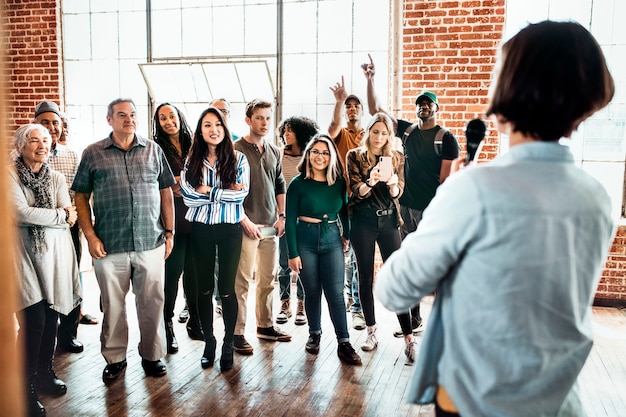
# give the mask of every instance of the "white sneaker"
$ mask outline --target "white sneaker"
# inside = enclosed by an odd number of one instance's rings
[[[368,328],[368,335],[365,341],[361,346],[362,350],[367,352],[376,349],[378,342],[375,334],[376,328],[376,326],[373,326],[373,328]]]
[[[407,362],[412,365],[414,363],[416,355],[416,342],[414,341],[406,341],[405,347],[405,351],[404,352],[407,358]]]

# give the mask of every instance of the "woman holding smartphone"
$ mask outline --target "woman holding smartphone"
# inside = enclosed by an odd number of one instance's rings
[[[220,363],[222,371],[232,368],[234,332],[238,311],[238,305],[234,290],[235,276],[240,256],[242,240],[242,228],[240,223],[244,215],[243,202],[248,193],[250,177],[248,161],[243,153],[234,150],[230,133],[221,111],[214,107],[210,107],[201,114],[194,135],[194,140],[184,169],[181,174],[181,189],[185,204],[189,207],[185,218],[192,223],[190,245],[197,280],[198,290],[197,294],[198,310],[205,340],[205,348],[200,365],[205,369],[212,366],[215,358],[216,342],[213,332],[213,312],[214,272],[217,252],[219,267],[217,283],[222,304],[225,332]]]
[[[359,283],[361,303],[367,327],[367,338],[360,348],[365,351],[373,351],[378,343],[375,333],[377,328],[374,309],[373,288],[375,247],[377,242],[384,262],[402,244],[399,228],[402,224],[398,202],[404,186],[404,157],[401,152],[392,149],[393,127],[391,119],[385,113],[376,113],[366,127],[362,146],[348,152],[346,168],[352,193],[348,205],[348,210],[352,226],[352,244],[356,257],[359,274]],[[405,354],[410,362],[414,361],[415,351],[409,314],[400,314],[398,318],[405,337],[406,345]]]

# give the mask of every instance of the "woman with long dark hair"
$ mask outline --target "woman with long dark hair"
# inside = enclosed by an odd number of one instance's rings
[[[234,290],[235,277],[241,251],[242,233],[240,222],[244,216],[243,202],[248,193],[250,177],[248,161],[243,153],[234,150],[230,133],[222,112],[216,108],[210,106],[200,116],[194,135],[194,140],[181,177],[181,189],[185,203],[189,208],[185,217],[192,224],[190,245],[198,287],[197,297],[199,314],[205,341],[205,348],[201,361],[202,369],[212,367],[215,358],[216,342],[213,332],[213,307],[212,298],[215,282],[214,277],[216,258],[218,258],[218,276],[217,283],[222,304],[225,332],[220,363],[222,371],[232,368],[234,331],[237,318],[238,306]]]
[[[167,353],[174,353],[178,351],[178,344],[174,334],[172,320],[174,313],[174,308],[178,293],[179,279],[183,272],[183,285],[190,314],[187,329],[190,337],[194,339],[202,338],[196,304],[196,286],[192,266],[189,244],[191,225],[185,218],[187,208],[184,203],[180,189],[180,173],[184,166],[184,162],[191,148],[192,138],[191,130],[182,112],[174,106],[168,103],[162,103],[157,107],[153,117],[152,132],[152,138],[162,148],[177,182],[172,188],[174,196],[175,212],[175,225],[174,246],[172,251],[165,263],[165,282],[164,291],[165,297],[164,314],[167,348]]]

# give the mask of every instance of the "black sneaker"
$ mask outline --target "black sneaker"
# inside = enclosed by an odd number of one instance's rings
[[[247,341],[243,335],[234,335],[234,351],[242,355],[252,355],[253,353],[253,349],[252,347]]]
[[[319,351],[320,344],[321,334],[315,334],[311,333],[307,341],[305,346],[305,350],[309,353],[313,354],[317,354]]]
[[[283,332],[279,329],[273,326],[271,327],[257,327],[257,337],[261,339],[269,340],[274,341],[287,342],[291,341],[291,335]]]
[[[337,353],[340,360],[349,365],[362,365],[361,359],[349,342],[341,342],[338,346]]]

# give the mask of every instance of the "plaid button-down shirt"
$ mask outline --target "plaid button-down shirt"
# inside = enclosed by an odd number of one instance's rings
[[[78,154],[74,151],[69,149],[65,146],[57,144],[55,150],[50,152],[49,162],[50,168],[63,174],[65,178],[68,188],[72,204],[74,206],[74,198],[75,192],[70,189],[74,180],[79,164],[79,159]]]
[[[72,188],[76,192],[87,194],[93,193],[93,207],[95,219],[94,229],[108,254],[135,251],[144,251],[156,248],[164,241],[163,228],[160,221],[161,209],[160,190],[175,184],[175,180],[161,148],[154,142],[136,135],[134,142],[128,151],[124,151],[113,143],[110,136],[87,147],[83,154]]]

